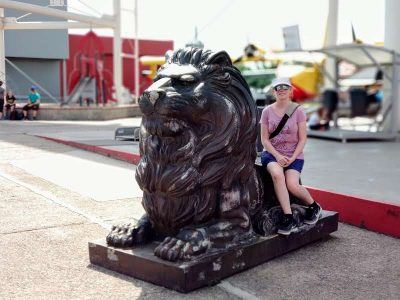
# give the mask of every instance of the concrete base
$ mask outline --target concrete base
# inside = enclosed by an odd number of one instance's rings
[[[318,223],[312,226],[308,225],[301,227],[299,232],[286,236],[273,235],[266,237],[260,237],[253,243],[233,249],[203,256],[188,262],[170,262],[162,260],[154,256],[153,252],[158,243],[154,242],[146,245],[123,249],[107,246],[105,239],[94,242],[89,242],[89,254],[91,263],[130,276],[175,290],[186,293],[204,286],[214,285],[224,278],[255,266],[322,238],[338,229],[338,213],[334,212],[324,211],[322,216]]]
[[[105,107],[99,106],[91,106],[87,107],[83,106],[75,106],[67,107],[69,106],[60,107],[60,105],[41,104],[38,116],[38,120],[63,120],[86,121],[101,121],[134,117],[143,116],[138,105],[129,105],[109,106]]]

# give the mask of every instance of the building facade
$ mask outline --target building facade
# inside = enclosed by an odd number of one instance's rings
[[[6,79],[6,88],[12,90],[19,100],[25,100],[31,86],[37,86],[42,98],[42,102],[53,103],[60,103],[68,98],[83,77],[91,76],[97,80],[102,79],[107,88],[107,100],[112,99],[113,83],[113,56],[112,37],[98,36],[91,32],[85,35],[68,34],[68,30],[5,30]],[[129,56],[123,58],[123,86],[134,94],[134,70],[135,62],[133,58],[134,50],[134,40],[124,38],[122,42],[122,51]],[[165,41],[139,39],[139,56],[147,55],[154,56],[164,55],[167,50],[173,49],[173,41],[169,40]],[[30,14],[20,11],[5,9],[4,13],[5,17],[17,17],[19,22],[52,21],[66,21],[57,18],[34,14]],[[49,6],[50,0],[19,0],[17,1],[44,6]],[[152,82],[148,77],[140,75],[140,90],[142,91]],[[54,8],[67,11],[67,0],[63,1],[52,1],[63,5]],[[139,75],[147,67],[140,66]],[[100,75],[97,71],[101,69]]]
[[[52,102],[59,101],[61,96],[60,70],[61,62],[69,57],[68,30],[5,30],[5,37],[6,75],[6,85],[8,89],[12,89],[19,100],[27,96],[30,87],[37,84],[42,96],[42,102]],[[64,21],[57,18],[35,14],[30,14],[18,19],[22,22],[49,21]],[[18,18],[26,14],[25,12],[5,9],[4,13],[5,17],[14,17]],[[17,1],[44,6],[49,6],[49,0],[19,0]],[[61,1],[66,5],[54,8],[67,11],[67,1]],[[40,86],[48,92],[47,94]]]

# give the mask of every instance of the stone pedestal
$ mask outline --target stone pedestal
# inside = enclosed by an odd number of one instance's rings
[[[255,242],[229,250],[200,257],[192,261],[187,262],[179,261],[174,263],[162,260],[153,255],[153,250],[158,244],[155,242],[142,246],[122,249],[108,246],[104,239],[94,242],[89,242],[89,254],[91,263],[117,272],[185,293],[201,287],[219,283],[222,279],[250,268],[320,239],[338,229],[338,213],[325,211],[316,225],[305,225],[301,227],[299,232],[286,236],[273,235],[266,237],[259,237]]]

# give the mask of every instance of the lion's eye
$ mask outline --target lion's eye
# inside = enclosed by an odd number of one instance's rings
[[[172,79],[172,85],[178,87],[189,87],[196,83],[195,77],[194,77],[191,75],[182,75],[181,77]],[[192,80],[184,80],[190,78]],[[183,77],[185,76],[191,76],[189,77]]]
[[[193,82],[195,81],[195,77],[194,76],[189,74],[184,74],[186,75],[182,75],[180,78],[181,81]]]

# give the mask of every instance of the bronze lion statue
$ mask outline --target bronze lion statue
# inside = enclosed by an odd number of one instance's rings
[[[203,253],[225,249],[251,241],[256,232],[263,235],[270,234],[280,213],[279,209],[268,210],[271,205],[271,192],[266,193],[262,170],[255,166],[256,152],[255,145],[258,125],[257,108],[248,86],[238,70],[234,67],[228,54],[224,51],[216,53],[206,50],[194,48],[179,49],[166,57],[166,63],[159,69],[153,84],[140,96],[139,103],[143,115],[141,127],[140,150],[141,159],[136,170],[136,179],[143,192],[142,203],[146,213],[137,223],[115,226],[107,237],[107,244],[117,247],[128,247],[156,240],[161,241],[153,252],[160,258],[172,261],[180,259],[186,260]]]

